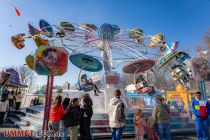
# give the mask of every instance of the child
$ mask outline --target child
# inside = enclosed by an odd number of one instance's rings
[[[144,138],[146,124],[146,120],[144,119],[142,111],[139,109],[137,109],[134,116],[134,120],[135,130],[136,140],[143,140]]]
[[[159,140],[159,137],[155,128],[155,120],[151,117],[149,117],[147,121],[147,127],[146,125],[147,130],[147,134],[148,140]]]

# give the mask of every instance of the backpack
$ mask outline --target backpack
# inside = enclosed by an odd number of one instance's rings
[[[63,119],[65,127],[70,127],[79,125],[81,114],[80,108],[78,106],[74,107],[76,106],[70,106],[67,113],[64,115]]]
[[[119,103],[117,106],[117,111],[116,116],[117,114],[117,119],[120,123],[124,123],[126,118],[125,113],[124,109],[125,111],[125,107],[124,103]]]

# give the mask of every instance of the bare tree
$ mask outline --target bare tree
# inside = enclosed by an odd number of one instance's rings
[[[175,86],[176,84],[170,75],[169,72],[168,68],[165,67],[160,69],[154,68],[153,69],[153,75],[151,75],[151,77],[149,81],[150,81],[152,85],[158,89],[169,90],[175,90]]]
[[[204,35],[204,40],[206,47],[208,47],[209,50],[210,48],[210,28]]]
[[[27,67],[23,65],[19,67],[18,66],[17,70],[19,74],[20,78],[21,85],[22,84],[32,86],[35,81],[36,77],[35,76],[35,72],[30,69]]]
[[[152,85],[157,89],[171,90],[175,90],[175,86],[176,84],[173,80],[169,74],[169,72],[167,68],[163,68],[159,69],[153,68],[152,73],[152,75],[150,71],[150,75],[149,75],[145,77],[144,77],[146,81]],[[121,83],[123,83],[124,87],[125,87],[129,85],[134,83],[134,75],[128,74],[123,74],[121,78]]]
[[[121,82],[124,88],[129,85],[134,83],[134,76],[130,74],[124,74],[122,75],[120,81],[121,79],[120,83]]]

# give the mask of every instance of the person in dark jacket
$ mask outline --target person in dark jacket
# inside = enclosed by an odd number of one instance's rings
[[[63,117],[62,120],[62,127],[63,135],[62,140],[66,140],[67,138],[67,136],[69,129],[68,127],[65,127]],[[70,98],[65,98],[63,101],[62,105],[64,110],[65,111],[66,111],[70,104]]]
[[[71,112],[70,117],[72,117],[71,121],[70,122],[70,140],[78,140],[78,128],[80,121],[81,114],[81,110],[79,104],[79,100],[78,98],[74,98],[72,101],[72,104],[70,106],[68,111]]]
[[[81,140],[92,140],[90,127],[91,123],[91,118],[93,114],[93,110],[92,106],[93,104],[92,99],[87,95],[89,94],[87,94],[83,96],[81,100],[82,105],[81,107],[82,115],[80,121],[80,126],[79,131],[80,129],[80,134]]]
[[[3,87],[2,92],[1,102],[6,102],[4,101],[8,100],[8,96],[10,92],[10,91],[7,90],[7,87]]]
[[[81,111],[79,104],[79,99],[77,98],[73,98],[71,101],[71,103],[67,110],[65,111],[67,111],[63,117],[64,126],[67,128],[71,127],[70,128],[70,139],[73,140],[78,140],[78,127],[80,123]],[[64,139],[63,137],[62,140]]]
[[[9,102],[9,110],[10,112],[12,108],[13,110],[14,104],[14,93],[16,92],[12,91],[11,91],[8,96]]]

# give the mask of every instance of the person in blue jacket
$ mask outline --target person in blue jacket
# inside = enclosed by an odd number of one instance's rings
[[[195,117],[195,122],[197,137],[198,140],[209,140],[209,121],[208,117],[210,113],[210,105],[207,100],[203,99],[201,99],[201,92],[196,92],[195,94],[195,98],[192,102],[192,112]]]

